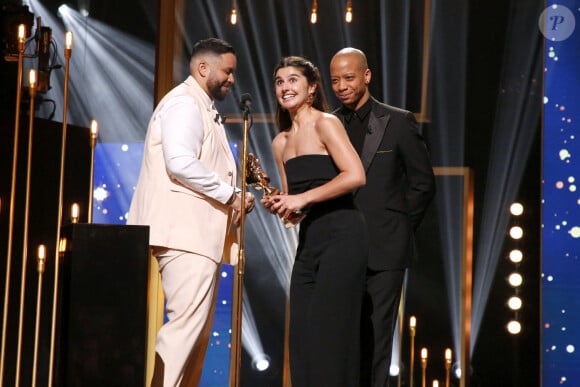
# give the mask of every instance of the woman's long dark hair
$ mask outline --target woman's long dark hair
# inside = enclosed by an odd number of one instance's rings
[[[313,107],[324,112],[329,112],[329,106],[323,90],[319,69],[311,62],[305,58],[300,56],[289,56],[281,59],[281,60],[275,68],[273,76],[275,81],[276,74],[279,69],[289,67],[294,67],[299,69],[301,74],[306,77],[309,85],[316,84],[316,88],[314,92],[312,104]],[[289,112],[281,107],[277,100],[276,120],[277,125],[280,131],[286,131],[290,129],[292,124]]]

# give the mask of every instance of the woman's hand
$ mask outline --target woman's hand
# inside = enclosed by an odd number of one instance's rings
[[[284,194],[278,194],[270,197],[270,212],[278,214],[278,216],[284,220],[288,218],[292,214],[301,211],[307,204],[306,200],[303,194],[292,195]]]

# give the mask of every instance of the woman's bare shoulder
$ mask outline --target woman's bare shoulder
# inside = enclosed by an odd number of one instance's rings
[[[319,131],[325,131],[329,130],[334,131],[337,129],[345,130],[340,120],[334,115],[330,113],[322,112],[319,116],[316,121],[316,126]]]
[[[288,133],[286,132],[281,132],[276,135],[272,141],[272,146],[274,151],[279,150],[281,151],[284,147],[287,141],[288,137]]]

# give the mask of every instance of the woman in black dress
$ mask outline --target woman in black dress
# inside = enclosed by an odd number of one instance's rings
[[[365,184],[365,173],[359,157],[350,142],[343,126],[336,117],[328,113],[318,69],[304,57],[284,57],[275,69],[274,79],[277,102],[277,122],[280,132],[273,140],[273,152],[281,176],[283,193],[263,199],[264,206],[285,220],[291,219],[293,214],[301,212],[307,215],[299,224],[299,242],[292,272],[290,295],[290,368],[293,387],[353,387],[359,384],[359,350],[360,314],[363,292],[368,245],[365,222],[362,215],[354,205],[352,191]]]

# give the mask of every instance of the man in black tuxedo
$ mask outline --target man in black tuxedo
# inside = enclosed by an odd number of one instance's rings
[[[336,53],[329,64],[332,88],[343,106],[334,112],[342,121],[354,146],[359,154],[366,172],[366,184],[355,192],[355,201],[365,215],[370,237],[370,244],[365,297],[363,308],[362,335],[361,386],[383,387],[388,385],[388,377],[391,358],[393,336],[405,271],[414,253],[414,233],[435,193],[435,179],[427,149],[412,113],[380,102],[371,96],[368,87],[372,76],[364,52],[354,48],[344,48]]]

